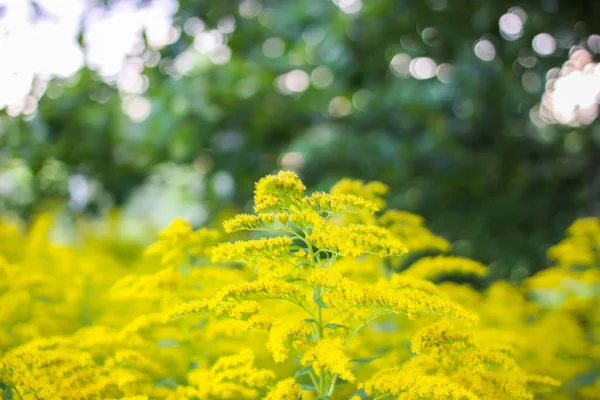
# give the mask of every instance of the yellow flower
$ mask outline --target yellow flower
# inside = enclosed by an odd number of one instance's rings
[[[358,299],[357,304],[372,308],[379,308],[390,313],[405,313],[411,320],[418,314],[432,314],[449,316],[463,321],[468,325],[472,326],[477,324],[479,320],[477,315],[467,311],[457,303],[453,302],[442,296],[432,295],[422,291],[413,289],[404,289],[395,291],[391,293],[384,293],[374,288],[365,291],[361,299]]]
[[[226,316],[235,319],[247,319],[258,312],[260,308],[259,304],[253,301],[248,301],[232,302],[213,300],[193,300],[179,305],[164,313],[164,322],[169,321],[175,318],[191,314],[196,314],[209,313],[218,316]]]
[[[432,294],[439,295],[443,295],[439,288],[433,283],[429,281],[417,278],[410,276],[406,276],[398,274],[393,274],[389,280],[381,280],[378,284],[384,288],[397,289],[403,289],[410,288],[420,290]]]
[[[203,228],[193,231],[191,225],[186,221],[176,218],[168,227],[159,233],[159,240],[147,248],[144,254],[147,256],[161,256],[161,263],[165,266],[177,266],[183,263],[189,255],[196,256],[207,256],[212,246],[216,244],[221,235],[217,231]]]
[[[189,222],[179,218],[175,218],[168,227],[163,230],[159,233],[159,238],[162,239],[183,238],[193,231]]]
[[[320,216],[316,211],[312,210],[303,210],[298,213],[291,214],[290,219],[295,225],[303,229],[313,229],[322,227],[325,223],[325,219]]]
[[[128,337],[150,327],[159,325],[164,323],[164,315],[161,313],[153,313],[151,314],[146,314],[138,317],[121,329],[121,333],[120,334],[124,337]]]
[[[388,227],[395,225],[421,226],[425,220],[421,216],[411,213],[405,211],[393,210],[388,210],[378,219],[378,223],[382,226]]]
[[[440,322],[428,326],[418,331],[413,337],[411,345],[412,351],[416,354],[420,354],[425,349],[435,346],[454,345],[458,344],[473,345],[473,339],[471,334],[457,329],[446,322]]]
[[[346,212],[353,213],[363,213],[372,214],[379,210],[378,209],[377,205],[363,198],[348,194],[343,194],[335,195],[322,192],[316,192],[304,199],[305,204],[312,209],[320,213],[328,213],[337,214]]]
[[[269,336],[267,344],[267,348],[271,353],[275,362],[283,362],[289,357],[290,346],[291,346],[296,348],[306,342],[306,338],[311,332],[306,323],[297,322],[293,323],[289,322],[281,322],[273,324],[269,332]]]
[[[587,236],[596,237],[600,236],[600,219],[593,217],[589,217],[585,218],[581,218],[574,221],[567,231],[568,235],[573,237],[582,236]]]
[[[440,237],[436,236],[423,225],[423,218],[414,214],[403,211],[393,210],[387,210],[378,220],[378,224],[387,229],[399,239],[403,241],[409,249],[409,253],[417,253],[425,251],[433,251],[446,252],[451,249],[450,243],[446,240]]]
[[[274,387],[270,390],[266,397],[263,397],[264,400],[297,400],[301,398],[302,392],[300,387],[293,378],[286,378],[276,383]]]
[[[230,233],[241,230],[253,230],[261,228],[267,228],[275,222],[275,214],[262,213],[257,215],[245,214],[237,214],[234,218],[224,221],[223,225],[225,232]]]
[[[292,241],[291,237],[281,236],[283,237],[265,238],[254,240],[239,241],[232,243],[222,243],[213,248],[212,255],[212,261],[216,263],[222,261],[247,261],[253,258],[262,257],[268,255],[274,258],[283,256],[288,254]]]
[[[355,282],[330,269],[320,268],[315,268],[307,279],[307,283],[336,291],[343,292],[357,291],[355,295],[358,296],[361,292]]]
[[[463,275],[472,275],[482,277],[487,274],[487,267],[476,261],[461,257],[449,256],[437,256],[435,257],[424,257],[415,262],[406,270],[402,272],[402,275],[406,275],[417,278],[431,280],[444,275],[456,274]]]
[[[377,181],[372,181],[365,184],[363,181],[346,178],[342,179],[333,186],[330,191],[332,195],[350,194],[367,200],[375,204],[378,209],[385,207],[385,200],[382,198],[388,194],[389,187],[381,182]]]
[[[573,266],[588,267],[596,265],[600,260],[598,256],[600,249],[600,219],[591,217],[586,218],[581,218],[575,221],[567,230],[567,237],[556,245],[548,249],[547,254],[549,259],[556,261],[559,265],[573,267]]]
[[[115,236],[115,220],[77,223],[77,244],[51,242],[52,217],[45,215],[36,220],[29,231],[0,217],[0,383],[4,397],[43,400],[110,399],[133,400],[161,399],[168,400],[297,400],[302,393],[306,398],[373,399],[532,399],[537,392],[550,391],[560,385],[553,377],[569,383],[544,399],[593,398],[600,386],[577,378],[591,374],[600,355],[597,285],[600,280],[600,220],[592,217],[574,222],[563,241],[548,251],[557,266],[537,274],[520,287],[502,280],[481,291],[467,285],[445,283],[438,286],[431,281],[448,272],[484,276],[486,267],[474,261],[455,257],[426,257],[414,262],[423,250],[429,255],[450,250],[450,243],[428,230],[420,216],[392,209],[379,218],[375,211],[384,207],[385,184],[343,179],[328,194],[319,192],[306,196],[306,188],[294,173],[282,172],[259,181],[255,192],[258,214],[238,214],[228,209],[224,229],[243,239],[257,239],[256,233],[245,230],[285,232],[286,236],[217,244],[221,233],[208,229],[195,229],[179,218],[158,235],[158,240],[146,252],[156,259],[138,260],[144,245]],[[350,359],[379,355],[385,355],[368,363],[352,363]],[[209,261],[214,254],[214,261],[242,261],[216,265]],[[413,262],[404,272],[387,274]],[[380,256],[398,256],[383,262]],[[264,366],[278,365],[276,371]]]
[[[341,338],[326,338],[319,341],[304,354],[302,361],[302,365],[311,365],[317,376],[320,376],[325,373],[336,375],[349,382],[353,382],[355,377],[348,367],[349,359],[344,352],[343,346]]]
[[[267,210],[276,211],[282,210],[293,205],[293,204],[298,203],[305,193],[306,188],[295,173],[290,171],[281,171],[274,175],[268,175],[262,178],[256,183],[254,195],[255,209],[256,212],[262,212]]]
[[[257,280],[250,282],[235,284],[225,287],[217,293],[217,297],[220,301],[235,300],[262,299],[293,299],[300,295],[300,290],[298,286],[281,280]]]
[[[247,348],[237,354],[220,357],[209,369],[199,368],[191,371],[186,378],[191,386],[178,386],[177,391],[179,396],[174,398],[179,399],[188,397],[206,399],[255,399],[258,395],[259,389],[263,389],[273,381],[275,375],[271,370],[258,368],[254,365],[255,359],[254,353]]]
[[[410,395],[410,398],[429,398],[443,400],[457,399],[480,400],[478,397],[463,387],[451,381],[444,376],[436,376],[422,375],[409,370],[404,370],[394,368],[386,370],[380,371],[362,385],[366,393],[372,396],[382,395],[388,393],[392,395],[397,396],[403,393]]]
[[[403,243],[392,236],[390,232],[381,227],[356,224],[340,227],[331,224],[327,224],[321,229],[316,229],[306,237],[307,241],[320,249],[326,250],[335,254],[355,257],[365,253],[380,255],[381,257],[390,256],[401,255],[407,252],[407,248]]]
[[[476,325],[478,321],[477,315],[466,311],[463,307],[440,294],[431,294],[415,288],[410,287],[393,290],[377,285],[373,286],[367,285],[360,286],[348,279],[335,272],[321,269],[315,270],[308,279],[308,283],[326,288],[340,294],[336,298],[340,299],[346,304],[342,307],[368,308],[379,311],[381,315],[397,313],[405,314],[412,319],[418,314],[433,314],[449,316],[463,321],[469,325]]]

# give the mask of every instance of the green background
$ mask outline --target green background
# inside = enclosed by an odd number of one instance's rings
[[[255,180],[282,167],[282,156],[290,152],[300,152],[303,162],[298,172],[310,189],[326,189],[341,177],[383,181],[391,187],[389,206],[422,214],[432,230],[455,243],[455,252],[492,264],[494,277],[520,278],[546,266],[545,249],[559,240],[565,227],[578,216],[597,215],[600,199],[600,129],[597,121],[580,127],[547,124],[539,127],[530,120],[530,111],[541,99],[547,71],[566,62],[574,45],[585,46],[589,35],[600,32],[600,2],[546,0],[542,1],[464,0],[458,1],[392,0],[364,1],[358,15],[346,15],[331,1],[309,0],[261,1],[259,16],[241,17],[239,1],[181,1],[174,22],[180,27],[191,17],[199,17],[212,30],[225,18],[234,18],[236,25],[226,42],[233,52],[229,62],[218,66],[199,56],[190,71],[176,79],[159,67],[143,69],[150,82],[145,95],[151,102],[151,113],[143,122],[133,122],[121,111],[122,95],[86,68],[71,80],[52,80],[33,117],[12,117],[0,112],[0,167],[16,176],[20,187],[0,198],[1,209],[29,218],[52,201],[64,202],[67,213],[96,215],[114,204],[126,208],[144,199],[149,212],[173,216],[190,207],[207,222],[228,204],[249,210]],[[453,65],[455,73],[447,83],[435,78],[425,80],[396,76],[389,65],[397,52]],[[310,73],[320,65],[329,68],[334,80],[328,87],[311,86],[304,92],[284,96],[273,84],[278,76],[296,68]],[[498,19],[516,5],[528,14],[523,34],[517,41],[505,40],[499,30]],[[69,180],[77,174],[94,183],[93,197],[82,207],[69,207]],[[553,55],[541,57],[531,51],[533,37],[543,31],[564,39]],[[174,59],[194,42],[184,31],[176,42],[160,50],[162,60]],[[353,105],[349,116],[333,117],[327,112],[332,98],[342,95]],[[472,48],[481,37],[493,42],[497,57],[487,62],[478,58]],[[275,36],[286,45],[282,56],[269,59],[262,50],[264,41]],[[539,77],[537,88],[524,89],[523,74]],[[525,55],[535,57],[534,65],[523,66],[518,60]]]

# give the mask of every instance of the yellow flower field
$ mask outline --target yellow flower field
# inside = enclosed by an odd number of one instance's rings
[[[386,208],[387,187],[382,183],[343,179],[327,192],[309,192],[294,172],[282,171],[256,182],[253,214],[239,214],[222,222],[223,229],[193,228],[185,220],[174,220],[149,248],[113,235],[108,220],[106,233],[81,223],[73,241],[61,244],[51,240],[52,215],[41,215],[27,227],[15,220],[0,222],[0,394],[2,399],[34,400],[51,399],[264,399],[270,400],[305,399],[600,399],[600,219],[588,218],[575,221],[562,241],[546,252],[555,266],[538,273],[517,286],[505,281],[487,282],[483,263],[453,255],[451,243],[429,231],[420,215]]]

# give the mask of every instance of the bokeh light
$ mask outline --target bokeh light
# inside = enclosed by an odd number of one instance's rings
[[[352,97],[352,104],[356,109],[361,110],[365,110],[369,104],[373,99],[373,92],[367,89],[361,89],[356,92]]]
[[[333,118],[341,118],[349,115],[352,111],[352,104],[346,97],[342,96],[337,96],[331,100],[329,104],[328,111],[329,115]]]
[[[362,0],[333,0],[333,2],[340,10],[346,14],[356,14],[361,11],[363,5]]]
[[[474,48],[475,55],[480,59],[484,61],[490,61],[494,59],[496,55],[496,51],[494,46],[492,42],[486,39],[481,39],[475,43]]]
[[[500,32],[503,38],[507,40],[512,41],[519,39],[523,35],[524,29],[524,24],[526,21],[526,13],[522,9],[517,7],[513,7],[505,14],[501,16],[499,20],[499,24]]]
[[[310,77],[304,70],[296,69],[291,71],[276,78],[276,86],[282,94],[286,94],[299,93],[303,92],[309,88],[310,82]]]
[[[453,65],[446,63],[442,64],[440,64],[437,68],[436,73],[437,77],[440,81],[444,83],[448,83],[451,82],[455,74],[455,68]]]
[[[594,34],[588,38],[587,43],[590,50],[595,53],[600,53],[600,35]]]
[[[303,168],[305,164],[305,159],[303,154],[299,152],[287,152],[281,157],[280,162],[281,167],[289,170],[293,170],[297,171]]]
[[[532,46],[536,53],[540,55],[545,56],[551,55],[555,52],[556,48],[556,40],[550,34],[546,33],[540,33],[533,38],[532,42]]]
[[[130,93],[141,93],[147,89],[148,81],[141,75],[145,66],[154,66],[158,63],[156,50],[176,41],[179,36],[179,29],[173,25],[173,16],[178,6],[177,0],[155,0],[141,7],[134,1],[116,2],[109,7],[83,0],[70,0],[67,8],[63,2],[49,1],[38,1],[35,6],[28,1],[15,0],[2,5],[3,14],[0,20],[0,81],[0,110],[6,108],[9,115],[32,114],[35,110],[38,102],[46,90],[34,90],[44,86],[53,78],[66,79],[75,79],[79,70],[85,66],[96,72],[106,83],[116,85],[120,90]],[[80,45],[78,39],[81,33],[84,49]]]
[[[312,84],[317,88],[324,89],[330,86],[333,82],[334,76],[330,69],[325,66],[319,66],[312,71],[310,76]]]
[[[595,120],[598,115],[598,102],[600,98],[600,65],[594,62],[591,53],[583,48],[573,48],[569,60],[563,64],[562,68],[552,68],[547,75],[546,89],[543,94],[540,106],[536,109],[539,114],[540,120],[547,124],[566,124],[574,126],[588,125]]]
[[[141,122],[145,120],[150,114],[151,110],[151,105],[150,101],[146,98],[141,96],[132,95],[130,96],[125,96],[122,103],[122,108],[124,113],[134,122]]]
[[[410,65],[412,58],[406,54],[399,53],[394,56],[391,61],[390,64],[391,71],[396,75],[400,77],[406,77],[410,76]]]
[[[262,51],[264,55],[270,58],[275,58],[279,57],[283,54],[285,49],[285,45],[284,41],[280,38],[276,37],[273,37],[266,40],[265,41],[262,46]]]
[[[418,57],[410,61],[409,68],[410,73],[413,77],[417,79],[422,80],[433,78],[436,74],[437,65],[436,65],[435,61],[430,58],[426,57]]]

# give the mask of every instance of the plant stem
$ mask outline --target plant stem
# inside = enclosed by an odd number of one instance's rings
[[[323,333],[322,314],[322,308],[318,305],[317,304],[318,312],[317,318],[318,336],[318,340],[321,340],[323,337]]]
[[[19,399],[23,400],[24,399],[20,392],[19,391],[15,385],[13,388],[15,393],[18,395]]]
[[[312,315],[316,314],[316,319],[314,316],[317,337],[316,340],[318,342],[323,339],[324,334],[322,306],[318,303],[322,301],[325,289],[317,286],[312,286],[315,293],[317,311],[311,314]],[[329,388],[328,385],[328,374],[322,370],[319,379],[317,390],[317,400],[323,400],[329,397],[333,392],[335,385],[336,376],[333,377],[333,382]],[[311,264],[313,268],[320,268],[317,264],[316,255],[312,245],[303,238],[302,239],[307,245]],[[313,378],[311,373],[311,379],[313,379],[313,383],[315,383]],[[303,229],[305,236],[307,232]]]
[[[320,341],[323,337],[322,309],[317,302],[317,316],[316,320],[317,332],[317,341]],[[326,374],[322,371],[319,377],[318,398],[320,400],[324,399],[326,384]],[[321,289],[317,290],[319,300],[321,300],[322,295]]]
[[[322,371],[322,373],[320,377],[318,395],[318,399],[321,400],[325,399],[329,394],[327,392],[327,386],[328,374],[324,373],[324,371]]]
[[[316,390],[318,388],[319,384],[318,384],[313,372],[311,371],[310,370],[309,375],[310,376],[312,383],[313,381],[313,384]]]
[[[335,388],[335,386],[337,379],[338,375],[334,375],[332,381],[332,382],[329,389],[327,393],[328,396],[331,396]]]

